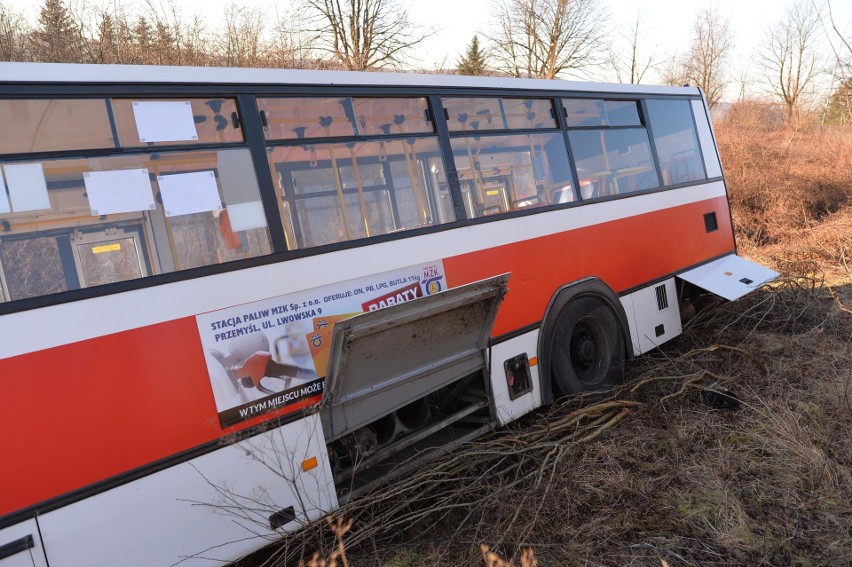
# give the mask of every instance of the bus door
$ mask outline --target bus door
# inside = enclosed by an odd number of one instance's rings
[[[9,527],[0,530],[0,567],[43,567],[47,565],[38,525],[35,517],[31,517],[26,520]]]

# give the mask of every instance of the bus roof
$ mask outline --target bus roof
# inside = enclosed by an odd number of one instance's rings
[[[0,83],[47,83],[202,84],[238,84],[379,87],[487,88],[502,89],[572,91],[629,94],[700,95],[698,87],[679,87],[602,83],[503,77],[473,77],[469,76],[408,73],[242,68],[85,64],[4,62],[0,66]]]

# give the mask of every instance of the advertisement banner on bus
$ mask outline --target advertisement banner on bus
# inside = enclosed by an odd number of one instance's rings
[[[221,426],[226,427],[290,406],[295,408],[320,401],[329,357],[329,348],[335,323],[358,314],[400,304],[442,291],[446,283],[442,261],[436,261],[250,303],[198,315],[196,319]]]

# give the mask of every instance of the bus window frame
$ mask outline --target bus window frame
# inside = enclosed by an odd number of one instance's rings
[[[283,85],[161,83],[149,85],[124,83],[88,84],[46,84],[0,85],[0,98],[42,97],[47,96],[66,98],[122,98],[140,96],[148,99],[186,97],[235,97],[244,139],[240,142],[194,144],[191,148],[178,144],[155,147],[157,152],[243,148],[250,151],[267,222],[273,252],[267,255],[169,272],[88,288],[80,288],[43,296],[0,302],[0,315],[196,278],[320,254],[484,223],[618,199],[627,198],[712,182],[722,178],[710,178],[630,193],[601,197],[584,201],[579,199],[578,178],[567,127],[559,102],[561,98],[598,98],[639,101],[642,120],[648,133],[654,164],[659,176],[659,160],[650,127],[647,123],[645,99],[699,100],[707,107],[700,94],[613,93],[604,91],[589,91],[520,89],[431,87],[427,89],[405,86],[317,86]],[[280,144],[265,140],[256,100],[263,97],[306,96],[331,96],[368,97],[426,97],[435,135],[443,158],[446,180],[453,202],[456,220],[427,226],[309,248],[288,249],[287,236],[272,174],[266,158],[267,146]],[[449,132],[444,118],[441,97],[465,97],[547,98],[551,100],[557,124],[556,128],[503,130],[492,132],[502,135],[561,131],[569,158],[574,194],[574,201],[472,218],[466,215],[457,172],[452,157],[449,138],[471,134],[465,131]],[[67,157],[104,157],[117,154],[150,153],[150,148],[135,148],[48,152],[0,156],[3,162],[34,161]],[[322,142],[360,141],[360,137],[324,138]],[[364,140],[378,140],[384,136],[367,136]]]
[[[194,143],[189,145],[173,143],[149,147],[143,146],[119,147],[117,137],[115,147],[78,150],[62,150],[21,154],[1,154],[0,161],[5,164],[41,162],[51,160],[74,159],[91,159],[179,152],[196,152],[241,149],[248,151],[252,157],[253,167],[258,183],[259,194],[267,219],[271,254],[169,272],[153,273],[149,257],[152,252],[159,255],[159,251],[151,249],[142,251],[150,276],[114,282],[92,287],[79,287],[45,295],[13,300],[4,291],[0,309],[0,315],[60,304],[152,286],[201,277],[205,275],[226,272],[282,260],[277,254],[287,249],[283,233],[279,215],[270,216],[267,204],[269,198],[264,189],[264,169],[258,166],[256,146],[251,137],[255,125],[262,138],[255,100],[257,93],[245,94],[250,88],[242,85],[236,88],[211,85],[121,85],[99,84],[92,85],[30,84],[8,89],[0,84],[0,99],[44,98],[79,99],[103,99],[108,103],[113,99],[144,98],[148,100],[186,98],[218,97],[235,99],[240,126],[243,131],[243,140],[239,142]],[[270,175],[266,191],[275,193]],[[0,238],[4,238],[4,232],[0,226]],[[281,234],[280,242],[275,238]]]
[[[559,132],[556,128],[551,129],[535,129],[491,131],[480,133],[463,132],[464,135],[452,135],[451,140],[478,138],[509,138],[527,136],[551,136],[555,139],[560,139]],[[466,217],[471,220],[494,217],[499,218],[524,210],[533,210],[540,211],[550,208],[561,208],[572,203],[550,203],[531,207],[508,208],[506,211],[494,213],[468,216]],[[566,182],[571,183],[572,191],[576,199],[576,192],[573,178],[574,172],[573,160],[565,144],[565,153],[568,161],[568,178]],[[506,153],[514,153],[513,149],[506,151],[487,151],[483,155]],[[455,161],[455,153],[451,154]],[[561,136],[564,145],[564,136]],[[471,163],[469,168],[473,167]]]
[[[455,185],[451,185],[451,191],[458,191],[458,199],[466,221],[481,222],[494,221],[515,215],[535,214],[579,205],[578,174],[569,141],[564,112],[559,112],[562,107],[560,101],[565,95],[535,91],[525,91],[521,92],[511,92],[507,94],[499,92],[489,93],[474,93],[469,96],[476,98],[494,97],[499,99],[501,111],[503,107],[502,98],[519,99],[544,99],[549,101],[555,120],[555,127],[514,129],[508,128],[470,131],[466,130],[446,130],[447,148],[445,155],[450,156],[449,160],[452,164]],[[569,172],[569,179],[572,189],[573,199],[565,203],[554,203],[537,207],[521,208],[498,213],[471,217],[467,213],[451,146],[452,139],[479,136],[483,137],[492,136],[532,135],[541,134],[556,134],[561,133],[568,158]],[[462,98],[465,94],[453,93],[451,94],[439,94],[436,98],[439,105],[443,97]],[[446,127],[446,113],[443,106],[438,106],[441,110],[439,120]],[[450,178],[448,173],[448,183]]]
[[[283,221],[283,216],[287,214],[297,246],[284,251],[290,254],[296,250],[312,250],[319,247],[328,246],[349,242],[359,242],[391,234],[451,225],[461,219],[444,223],[439,222],[432,207],[430,211],[437,220],[428,224],[408,229],[397,228],[396,230],[366,237],[345,238],[336,242],[306,247],[300,225],[297,202],[320,196],[316,194],[301,194],[296,192],[292,184],[292,177],[288,174],[296,171],[309,169],[313,166],[299,166],[292,163],[282,162],[274,166],[281,183],[280,194],[276,191],[276,203],[281,203],[279,218]],[[307,139],[266,142],[265,149],[272,149],[286,147],[313,146],[319,147],[386,142],[405,142],[412,139],[419,140],[434,140],[438,151],[437,156],[441,159],[446,172],[447,159],[444,155],[443,148],[436,133],[426,133],[417,135],[397,134]],[[399,222],[399,214],[396,203],[395,191],[389,171],[385,171],[386,186],[363,187],[364,190],[389,191],[395,221]],[[268,159],[270,153],[266,153],[266,164],[270,177],[274,180],[272,173],[273,168]],[[318,169],[325,165],[331,168],[330,160],[322,159],[317,162]],[[340,156],[337,161],[351,161],[348,156]],[[343,189],[344,194],[350,194],[352,189]],[[338,165],[338,170],[352,165]],[[285,225],[284,229],[289,236],[291,232]],[[371,163],[373,158],[367,158],[367,163]],[[434,201],[427,194],[430,204]],[[336,193],[331,189],[325,192]],[[453,201],[455,207],[455,197]]]
[[[386,136],[421,137],[437,135],[434,112],[428,94],[405,94],[373,92],[372,94],[356,93],[345,88],[336,95],[332,87],[329,92],[306,92],[302,91],[270,93],[263,93],[257,92],[251,95],[254,100],[256,111],[259,117],[266,112],[257,104],[259,99],[301,99],[320,98],[331,99],[336,98],[353,100],[357,99],[374,99],[378,100],[393,99],[422,99],[427,103],[424,112],[424,121],[431,125],[433,129],[413,132],[399,132],[384,134],[362,133],[358,127],[354,125],[352,134],[320,136],[291,137],[283,138],[267,137],[265,118],[260,118],[264,143],[268,146],[295,143],[301,145],[309,143],[313,144],[328,143],[332,140],[352,140],[371,139]]]
[[[644,97],[641,102],[642,112],[645,117],[653,151],[653,158],[657,166],[659,178],[662,185],[668,188],[672,188],[680,186],[691,185],[697,183],[706,182],[712,178],[708,175],[697,124],[692,103],[693,98],[649,97]],[[679,183],[669,184],[662,183],[663,179],[662,174],[662,164],[657,151],[656,142],[653,131],[653,127],[647,103],[650,100],[677,101],[686,102],[691,120],[694,138],[698,156],[703,172],[703,177],[698,179]]]

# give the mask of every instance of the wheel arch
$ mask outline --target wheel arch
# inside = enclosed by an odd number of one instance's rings
[[[591,276],[562,285],[554,294],[549,303],[542,321],[538,341],[538,365],[543,404],[550,404],[554,398],[552,375],[552,350],[553,334],[560,316],[564,308],[574,300],[587,296],[593,296],[601,299],[610,307],[615,314],[624,340],[626,360],[633,358],[632,344],[628,319],[621,302],[615,292],[604,282],[599,277]]]

